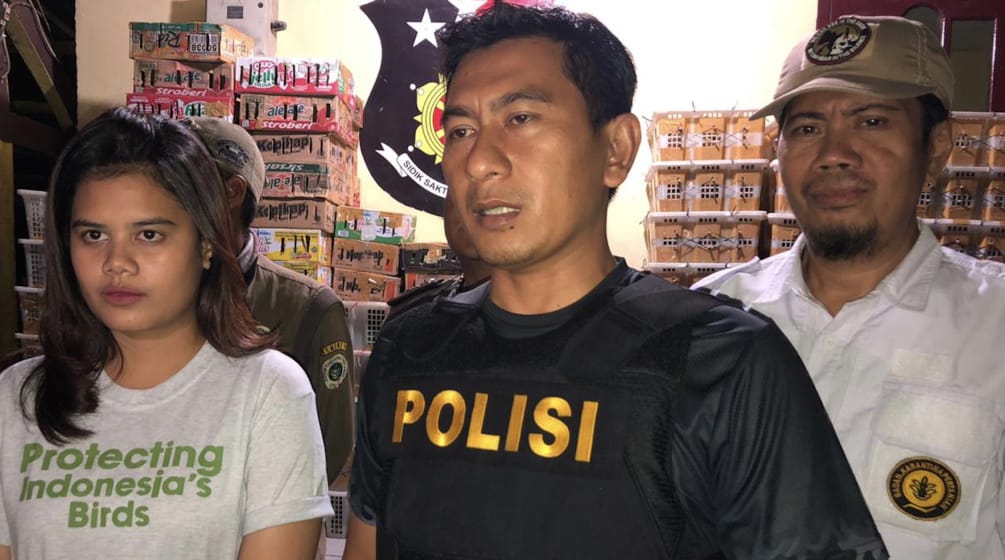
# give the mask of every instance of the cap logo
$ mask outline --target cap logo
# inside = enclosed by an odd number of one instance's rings
[[[236,142],[224,139],[218,141],[216,145],[217,155],[219,159],[235,168],[239,169],[245,166],[250,160],[249,154]]]
[[[838,64],[848,60],[860,53],[869,41],[872,35],[871,30],[864,21],[852,17],[838,19],[819,30],[812,36],[806,47],[806,56],[813,64],[824,65]]]
[[[895,507],[901,512],[914,519],[925,521],[934,521],[947,516],[953,511],[960,499],[961,487],[959,478],[946,464],[932,457],[910,457],[899,462],[891,471],[888,477],[888,494]]]

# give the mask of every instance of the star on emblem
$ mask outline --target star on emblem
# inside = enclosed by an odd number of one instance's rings
[[[423,41],[427,41],[434,46],[438,48],[435,32],[443,26],[447,22],[432,22],[429,14],[429,10],[425,8],[422,20],[417,22],[405,22],[417,33],[413,43],[413,47],[417,46]]]

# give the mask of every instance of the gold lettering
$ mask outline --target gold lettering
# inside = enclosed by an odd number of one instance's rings
[[[500,436],[488,434],[483,433],[483,429],[485,414],[488,402],[488,395],[484,393],[476,393],[467,440],[467,447],[492,451],[498,451]]]
[[[514,395],[511,408],[511,412],[504,449],[508,452],[514,452],[518,451],[526,409],[528,395],[520,394]]]
[[[415,424],[421,417],[425,408],[425,400],[423,396],[419,391],[413,390],[399,390],[397,394],[397,401],[395,411],[392,439],[392,443],[400,443],[402,439],[404,424]]]
[[[321,353],[324,357],[336,351],[344,351],[348,350],[348,345],[346,341],[337,341],[322,347]]]
[[[547,444],[543,435],[538,433],[530,434],[528,439],[531,450],[539,456],[546,458],[552,458],[560,456],[566,449],[570,442],[570,435],[568,426],[557,418],[571,417],[571,407],[567,401],[559,397],[545,397],[536,405],[533,415],[535,422],[544,432],[552,435],[555,441],[551,444]],[[557,417],[548,413],[554,411]]]
[[[590,462],[599,403],[595,401],[584,401],[583,406],[583,410],[580,423],[575,456],[575,460],[581,462]]]
[[[454,390],[443,390],[432,399],[426,421],[427,434],[431,443],[440,447],[446,447],[453,443],[463,430],[466,411],[466,404],[461,394]],[[446,432],[440,431],[439,424],[441,414],[445,406],[451,407],[452,411],[450,426]]]

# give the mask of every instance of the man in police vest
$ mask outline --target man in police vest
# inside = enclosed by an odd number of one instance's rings
[[[351,521],[345,558],[622,558],[631,559],[752,558],[886,558],[885,550],[809,377],[791,346],[769,320],[743,311],[727,301],[688,291],[632,269],[611,253],[606,236],[608,199],[628,175],[641,141],[640,121],[630,112],[636,81],[634,65],[622,43],[594,17],[555,8],[543,10],[496,2],[489,10],[447,26],[438,36],[444,50],[448,90],[443,122],[447,145],[442,164],[449,191],[478,254],[491,268],[491,280],[480,288],[415,309],[386,324],[372,354],[359,399],[358,438],[350,484]]]
[[[872,514],[893,557],[915,560],[1005,560],[1005,497],[1002,492],[1005,451],[1005,366],[1001,354],[1001,321],[1005,314],[1005,282],[1000,265],[984,263],[941,246],[930,228],[915,217],[919,195],[927,177],[938,177],[952,148],[949,111],[955,84],[949,60],[935,35],[923,25],[903,18],[844,16],[796,44],[784,64],[774,100],[759,112],[779,121],[778,158],[786,195],[803,232],[789,252],[724,271],[702,281],[701,286],[739,298],[775,320],[804,360],[837,431]]]
[[[254,140],[243,128],[222,119],[207,117],[190,118],[190,125],[201,138],[220,168],[232,212],[234,249],[248,285],[248,302],[253,315],[262,327],[278,333],[277,347],[295,359],[307,373],[315,393],[325,450],[328,481],[333,483],[348,459],[353,445],[353,404],[352,377],[353,355],[344,306],[331,288],[285,268],[257,253],[250,227],[265,180],[265,164]]]

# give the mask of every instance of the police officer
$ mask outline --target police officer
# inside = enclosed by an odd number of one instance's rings
[[[278,348],[293,357],[307,373],[315,392],[322,435],[324,442],[329,483],[333,483],[347,461],[353,445],[353,403],[352,380],[353,354],[344,306],[331,288],[287,269],[256,253],[250,227],[265,180],[265,168],[262,156],[253,139],[243,128],[222,119],[206,117],[190,118],[190,126],[201,137],[220,169],[233,213],[234,249],[248,285],[248,300],[252,313],[261,326],[278,334]]]
[[[835,21],[795,45],[784,64],[775,97],[759,114],[774,115],[780,124],[778,157],[786,194],[803,232],[789,252],[710,276],[699,285],[739,298],[775,320],[803,358],[832,420],[873,515],[893,557],[923,560],[1005,559],[1005,497],[1001,496],[1005,455],[1005,366],[999,353],[1001,317],[1005,316],[1005,284],[999,264],[987,265],[939,245],[930,228],[916,218],[916,206],[924,181],[941,173],[952,144],[948,116],[955,84],[949,60],[935,35],[923,25],[903,18],[846,16]]]
[[[620,41],[595,18],[555,8],[545,10],[495,2],[491,8],[441,29],[448,89],[443,121],[446,140],[443,167],[451,198],[479,257],[491,268],[491,280],[477,289],[422,305],[384,325],[362,382],[358,412],[359,429],[350,485],[351,520],[345,558],[675,558],[886,558],[885,550],[809,377],[790,345],[769,320],[745,312],[726,301],[685,290],[634,270],[612,255],[606,236],[606,213],[611,194],[626,179],[642,139],[639,121],[630,111],[636,80],[632,59]]]

